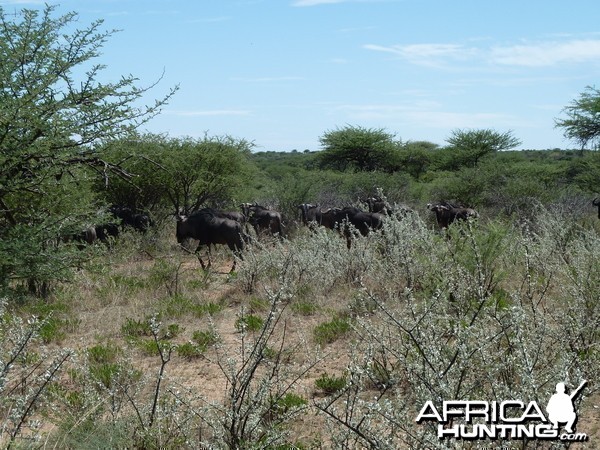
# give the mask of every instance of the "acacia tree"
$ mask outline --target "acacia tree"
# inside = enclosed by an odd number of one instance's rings
[[[339,170],[352,169],[362,171],[370,171],[380,169],[385,163],[386,158],[397,148],[393,135],[382,129],[367,129],[362,127],[348,126],[344,128],[327,132],[319,139],[324,149],[319,156],[321,167]]]
[[[442,165],[451,170],[456,170],[462,166],[471,167],[475,167],[482,158],[487,155],[493,153],[514,148],[521,144],[520,140],[512,135],[512,131],[503,132],[503,133],[490,129],[465,130],[457,129],[451,131],[451,136],[446,140],[450,145],[448,149],[446,161]]]
[[[579,98],[575,100],[562,110],[568,118],[562,119],[555,119],[555,126],[564,129],[564,136],[568,139],[575,141],[583,150],[586,146],[591,145],[596,149],[600,143],[600,90],[588,85],[585,91],[581,93]]]
[[[156,135],[148,134],[137,138],[111,142],[101,152],[105,159],[123,161],[122,167],[136,177],[131,180],[115,179],[104,190],[108,202],[127,206],[137,209],[156,209],[162,207],[171,212],[180,212],[187,214],[205,205],[217,206],[229,203],[244,186],[247,191],[247,186],[253,172],[253,167],[248,158],[253,144],[245,140],[238,140],[228,136],[220,137],[205,137],[201,139],[183,138],[167,138]]]
[[[123,77],[114,83],[101,80],[103,65],[91,62],[100,55],[100,48],[115,31],[103,31],[101,19],[84,28],[69,32],[77,18],[76,12],[54,18],[54,7],[47,6],[41,11],[25,9],[9,16],[0,6],[0,136],[0,288],[6,287],[13,280],[28,280],[30,288],[46,287],[49,281],[68,276],[76,258],[66,247],[56,244],[59,236],[81,230],[90,219],[93,208],[90,186],[94,174],[107,178],[111,173],[127,177],[127,173],[117,165],[101,159],[96,152],[97,145],[108,140],[125,136],[157,114],[176,88],[150,106],[138,107],[133,105],[153,86],[141,88],[135,86],[137,79],[132,76]]]

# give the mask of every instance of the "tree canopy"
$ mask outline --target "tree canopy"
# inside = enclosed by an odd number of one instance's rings
[[[323,147],[323,152],[319,155],[321,167],[339,170],[347,170],[370,171],[382,168],[389,153],[395,148],[394,135],[387,132],[383,129],[372,129],[354,126],[347,126],[343,128],[325,132],[320,141]]]
[[[445,157],[441,164],[442,167],[451,170],[456,170],[461,167],[475,167],[483,157],[492,153],[505,150],[509,150],[521,144],[520,140],[512,135],[512,131],[500,132],[490,129],[480,129],[470,130],[454,129],[447,141],[449,145],[445,151]]]
[[[589,145],[596,149],[600,143],[600,90],[588,85],[585,91],[581,93],[579,98],[574,100],[570,105],[566,106],[563,110],[567,118],[555,120],[555,126],[564,129],[564,136],[568,139],[574,141],[583,149]]]
[[[102,31],[102,20],[91,23],[88,27],[71,31],[77,16],[74,12],[54,18],[54,7],[47,5],[43,11],[23,9],[20,13],[8,15],[0,6],[0,136],[0,288],[13,280],[27,279],[32,284],[66,276],[74,261],[57,242],[60,237],[81,229],[88,222],[94,206],[90,180],[95,176],[107,177],[112,174],[124,177],[129,176],[118,165],[101,159],[95,150],[98,144],[125,136],[156,115],[174,92],[175,88],[151,106],[136,106],[151,87],[139,88],[133,75],[112,82],[100,79],[105,66],[93,62],[100,54],[100,49],[115,31]]]
[[[228,204],[231,200],[249,180],[253,171],[253,165],[249,163],[248,158],[252,144],[244,140],[237,140],[231,137],[206,137],[202,139],[182,138],[167,138],[156,135],[147,135],[136,138],[112,142],[100,152],[106,160],[123,161],[121,166],[136,177],[131,180],[115,179],[104,189],[107,202],[127,206],[133,209],[151,209],[163,207],[172,213],[181,212],[187,214],[207,204],[213,206]]]

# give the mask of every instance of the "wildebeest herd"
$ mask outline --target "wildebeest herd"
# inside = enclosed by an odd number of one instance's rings
[[[198,246],[195,251],[203,268],[207,267],[198,254],[203,245],[208,246],[209,252],[208,266],[210,266],[210,247],[213,243],[226,245],[241,259],[243,249],[252,239],[248,232],[248,224],[253,228],[257,236],[264,234],[282,237],[284,235],[282,215],[278,212],[255,203],[244,203],[240,205],[241,211],[223,211],[206,207],[187,216],[177,215],[176,237],[179,244],[190,238],[198,240]],[[336,230],[346,239],[347,247],[351,248],[353,237],[357,234],[367,236],[370,232],[382,229],[385,217],[397,213],[404,215],[409,211],[406,207],[393,207],[379,197],[370,197],[363,200],[368,206],[369,211],[364,211],[354,206],[322,208],[318,205],[307,203],[298,205],[302,223],[310,227],[322,226],[332,230]],[[456,206],[447,202],[427,206],[435,212],[440,227],[446,227],[456,220],[465,220],[478,215],[474,210]],[[231,270],[235,270],[235,260]]]
[[[239,211],[224,211],[212,208],[204,208],[193,212],[187,216],[176,214],[176,240],[181,245],[188,239],[194,239],[199,242],[195,252],[203,269],[210,267],[210,247],[217,244],[227,245],[232,252],[242,260],[244,247],[254,239],[248,231],[251,226],[257,238],[263,235],[284,237],[284,226],[281,213],[255,203],[242,203]],[[369,197],[361,201],[368,206],[368,212],[354,206],[323,208],[316,204],[304,203],[297,206],[303,225],[313,228],[321,226],[338,232],[344,237],[349,249],[355,235],[367,236],[370,232],[382,229],[386,217],[393,215],[400,218],[411,212],[410,208],[390,204],[380,197]],[[87,229],[72,238],[80,242],[91,243],[97,239],[103,241],[118,236],[120,230],[129,227],[140,232],[145,232],[154,224],[148,214],[135,211],[127,207],[113,206],[108,209],[114,220]],[[475,209],[463,207],[446,201],[427,204],[427,209],[434,212],[438,226],[442,229],[448,228],[455,221],[468,220],[479,216]],[[207,266],[201,258],[199,251],[205,244],[208,248],[209,258]],[[592,201],[593,205],[598,207],[598,216],[600,220],[600,197]],[[231,271],[235,270],[235,259]]]
[[[142,212],[138,212],[128,207],[112,205],[108,210],[110,218],[101,224],[90,226],[81,232],[66,238],[67,241],[71,240],[83,244],[91,244],[97,240],[108,244],[111,238],[116,238],[122,230],[129,228],[144,233],[154,224],[148,213]]]

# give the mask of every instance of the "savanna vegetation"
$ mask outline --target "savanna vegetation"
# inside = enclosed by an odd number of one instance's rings
[[[75,13],[56,18],[52,6],[41,12],[25,10],[15,16],[0,11],[0,426],[0,446],[7,448],[278,448],[477,448],[479,443],[438,439],[436,425],[414,423],[420,408],[428,401],[479,399],[498,401],[517,399],[545,404],[559,381],[574,389],[583,379],[590,383],[575,401],[579,416],[578,430],[589,436],[588,446],[600,442],[596,403],[600,373],[600,219],[592,201],[599,196],[600,154],[595,150],[600,133],[599,92],[589,86],[555,123],[578,148],[515,150],[521,143],[512,131],[485,129],[454,130],[443,147],[426,141],[405,141],[389,130],[349,126],[323,132],[319,151],[257,152],[252,142],[228,136],[189,138],[139,134],[139,126],[151,119],[178,89],[167,89],[151,107],[134,106],[161,86],[138,87],[133,76],[107,83],[98,60],[103,42],[112,36],[100,21],[74,31]],[[235,210],[240,203],[255,201],[280,211],[284,218],[284,239],[253,236],[235,273],[225,273],[233,256],[226,248],[213,249],[214,268],[202,271],[196,257],[175,241],[175,216],[206,207]],[[405,213],[387,217],[381,231],[354,238],[350,249],[335,231],[302,227],[297,204],[309,202],[326,207],[354,205],[365,209],[364,198],[375,194]],[[91,226],[111,221],[112,205],[150,215],[153,225],[144,233],[125,228],[116,236],[89,244],[76,237]],[[477,209],[480,218],[439,229],[426,203],[445,199]],[[568,447],[568,443],[523,438],[501,442],[519,448]]]

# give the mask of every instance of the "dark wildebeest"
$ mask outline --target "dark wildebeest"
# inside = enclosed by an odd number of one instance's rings
[[[241,224],[234,220],[221,216],[221,212],[210,208],[206,208],[195,212],[188,216],[177,216],[176,238],[179,244],[183,243],[185,239],[190,238],[195,239],[199,241],[198,246],[195,251],[203,269],[210,267],[211,263],[210,256],[210,244],[225,244],[238,256],[242,258],[242,251],[249,238],[243,231]],[[209,246],[209,262],[206,267],[199,254],[199,250],[203,244]],[[235,271],[236,263],[235,258],[230,272]]]
[[[220,215],[223,217],[239,222],[243,227],[246,233],[248,233],[248,221],[247,216],[243,213],[236,211],[220,211]]]
[[[371,231],[381,229],[383,225],[384,215],[379,213],[375,213],[365,212],[355,207],[346,207],[341,209],[337,208],[332,208],[331,210],[322,213],[322,220],[325,226],[332,228],[338,228],[341,233],[346,237],[347,247],[351,249],[351,241],[353,234],[349,225],[351,225],[363,236],[367,236]]]
[[[341,209],[337,208],[321,209],[318,205],[308,204],[302,204],[297,206],[301,211],[303,224],[309,226],[312,224],[317,224],[325,227],[329,229],[335,229],[337,223],[344,219],[339,214]]]
[[[393,208],[384,200],[378,196],[370,197],[363,200],[363,202],[367,204],[369,209],[369,213],[379,213],[387,215],[393,215]]]
[[[597,207],[598,207],[598,217],[600,220],[600,197],[593,199],[592,204]]]
[[[219,211],[220,215],[226,218],[237,221],[241,224],[245,224],[246,222],[246,217],[243,213],[236,211]]]
[[[249,223],[252,225],[257,235],[263,230],[270,232],[273,236],[277,234],[281,237],[283,236],[282,227],[282,218],[280,213],[266,208],[257,204],[243,203],[240,206]]]
[[[307,204],[297,206],[302,212],[303,223],[307,224],[316,223],[330,229],[337,229],[346,237],[348,249],[351,247],[351,240],[352,234],[348,225],[351,224],[362,236],[367,236],[371,230],[377,230],[382,228],[384,216],[382,214],[365,212],[355,207],[333,208],[322,210],[315,205]]]
[[[335,208],[331,208],[324,210],[320,210],[320,225],[321,225],[329,229],[334,229],[339,228],[339,224],[343,221],[344,217],[341,213],[342,210],[339,208],[333,207]]]
[[[382,228],[383,224],[384,215],[379,213],[365,212],[355,207],[345,207],[337,213],[338,217],[345,219],[355,227],[363,236],[367,236],[371,230],[378,230]]]
[[[153,222],[149,215],[145,213],[136,212],[128,207],[118,206],[114,205],[109,208],[109,212],[116,218],[120,219],[123,228],[130,227],[140,232],[145,233],[153,224]]]
[[[435,212],[438,225],[442,228],[447,228],[452,223],[457,220],[465,220],[478,217],[478,213],[474,209],[461,207],[456,206],[446,201],[441,201],[443,202],[432,204],[428,204],[427,207],[430,210]]]
[[[77,243],[77,246],[81,251],[87,243],[88,245],[92,244],[96,241],[97,237],[95,227],[89,226],[84,230],[78,233],[63,238],[63,241],[66,242],[72,241]]]
[[[105,243],[109,242],[109,238],[113,237],[114,238],[118,237],[119,233],[119,226],[115,223],[109,222],[99,225],[95,226],[95,230],[97,239]]]
[[[315,222],[320,224],[321,211],[318,205],[305,203],[297,206],[297,207],[301,212],[302,222],[305,226]]]

